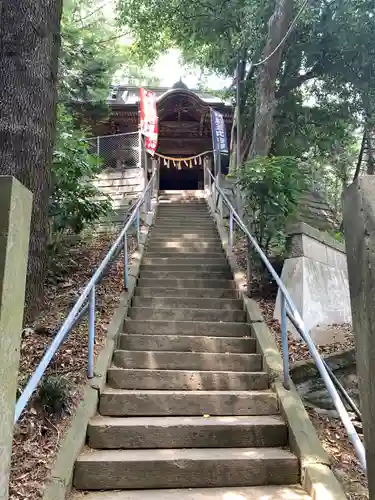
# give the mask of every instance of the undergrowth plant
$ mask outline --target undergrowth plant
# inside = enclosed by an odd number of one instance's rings
[[[299,167],[299,162],[296,158],[285,156],[273,157],[258,157],[245,163],[236,170],[237,182],[244,196],[245,208],[245,214],[249,222],[252,232],[262,249],[267,253],[273,248],[278,248],[277,253],[280,253],[285,237],[285,226],[288,219],[296,209],[300,193],[304,187],[304,175]]]
[[[52,243],[56,241],[62,233],[67,232],[78,234],[87,226],[95,224],[99,219],[107,214],[111,210],[110,198],[99,191],[92,181],[102,169],[100,159],[89,151],[90,144],[83,139],[83,133],[81,129],[75,129],[72,116],[67,114],[61,105],[58,116],[58,129],[57,140],[53,158],[52,173],[52,190],[49,210],[51,226]]]

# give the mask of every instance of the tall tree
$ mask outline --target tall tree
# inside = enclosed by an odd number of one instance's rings
[[[1,0],[0,5],[0,71],[1,75],[0,96],[0,174],[16,176],[33,194],[33,203],[26,298],[30,315],[34,315],[38,309],[39,301],[43,296],[43,287],[46,268],[46,248],[48,225],[48,208],[50,192],[50,167],[52,158],[56,121],[58,59],[60,44],[60,21],[62,9],[62,0],[20,0],[16,2],[12,0]]]
[[[273,128],[274,116],[277,105],[276,95],[277,85],[277,78],[279,73],[286,36],[292,14],[293,0],[276,0],[274,11],[269,20],[268,27],[268,36],[262,56],[262,61],[257,78],[256,89],[257,96],[252,139],[249,156],[251,158],[258,156],[267,156],[271,147],[273,136]]]
[[[375,70],[375,50],[371,35],[374,31],[373,0],[310,0],[290,35],[274,56],[267,61],[269,65],[260,65],[254,72],[250,71],[251,62],[256,62],[270,54],[290,22],[291,1],[268,0],[264,2],[236,0],[167,0],[161,3],[150,0],[119,0],[120,17],[125,25],[130,27],[135,37],[136,43],[145,56],[149,57],[169,46],[178,46],[188,61],[226,76],[233,76],[239,54],[241,63],[242,79],[240,104],[242,122],[241,157],[246,156],[251,146],[251,155],[266,152],[272,137],[272,116],[275,110],[284,107],[283,99],[292,94],[298,94],[302,85],[309,83],[310,95],[319,107],[321,95],[328,95],[340,102],[345,102],[356,116],[372,113],[375,85],[372,81]],[[300,0],[295,2],[294,16],[305,1]],[[267,73],[272,67],[272,82],[267,81]],[[271,133],[263,136],[263,124]],[[258,111],[256,116],[255,94],[258,102]],[[260,110],[267,121],[260,120]],[[370,96],[370,101],[366,103],[363,96]],[[268,30],[267,22],[272,23],[272,30]]]

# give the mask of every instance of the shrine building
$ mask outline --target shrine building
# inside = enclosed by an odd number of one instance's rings
[[[159,139],[154,161],[157,161],[160,173],[160,190],[177,189],[199,189],[203,181],[203,160],[212,158],[212,143],[210,107],[223,115],[229,142],[231,133],[233,110],[232,104],[209,93],[190,89],[180,80],[170,88],[159,87],[155,88],[146,87],[156,94],[159,125]],[[123,171],[146,165],[152,161],[150,155],[139,151],[138,142],[140,95],[140,87],[128,85],[113,88],[108,100],[110,115],[108,120],[90,124],[93,135],[97,137],[97,145],[98,153],[104,160],[105,171]],[[224,174],[228,167],[228,157],[222,157],[222,169]]]

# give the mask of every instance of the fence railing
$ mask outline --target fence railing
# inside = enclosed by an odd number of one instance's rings
[[[110,135],[100,136],[84,139],[89,145],[90,152],[97,155],[101,159],[103,169],[114,168],[121,168],[122,166],[133,167],[144,167],[146,159],[146,155],[143,138],[140,132],[131,132],[129,133],[122,133]]]
[[[328,391],[333,401],[334,405],[345,428],[349,438],[355,449],[358,458],[363,469],[366,470],[366,465],[365,448],[356,430],[332,380],[330,374],[324,361],[321,357],[287,289],[258,243],[237,213],[218,183],[218,179],[213,176],[209,169],[205,168],[205,187],[212,197],[215,209],[219,212],[221,219],[223,216],[222,206],[224,203],[229,211],[229,235],[228,242],[230,249],[233,248],[235,224],[243,232],[249,243],[259,256],[278,286],[281,296],[280,304],[281,310],[281,331],[284,387],[288,390],[290,389],[289,360],[289,351],[287,325],[287,317],[299,333],[306,344]]]
[[[138,247],[140,243],[140,227],[141,211],[143,208],[146,213],[150,212],[153,193],[155,188],[156,170],[152,175],[150,180],[129,214],[124,226],[117,238],[85,287],[78,299],[60,328],[28,382],[16,404],[14,420],[16,423],[38,385],[53,357],[67,336],[74,327],[88,311],[88,366],[87,368],[88,378],[93,378],[94,372],[95,317],[96,311],[96,287],[107,269],[121,253],[123,253],[124,273],[124,289],[128,291],[129,275],[129,261],[128,232],[135,224]]]

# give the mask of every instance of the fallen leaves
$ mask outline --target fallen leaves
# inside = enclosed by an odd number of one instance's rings
[[[62,437],[81,398],[86,379],[88,333],[86,316],[68,336],[52,360],[47,370],[47,375],[59,375],[68,381],[71,388],[69,404],[61,417],[50,415],[41,407],[35,394],[16,426],[14,434],[10,487],[10,500],[37,500],[42,498],[43,487],[48,477],[57,450]],[[58,261],[50,272],[46,285],[46,305],[35,322],[24,329],[22,337],[19,373],[19,390],[24,387],[79,295],[115,239],[115,235],[101,234],[96,237],[90,237],[65,245]],[[97,289],[95,356],[103,345],[109,322],[118,303],[123,284],[123,265],[120,257],[114,262]],[[131,253],[136,243],[131,239],[129,244]]]

